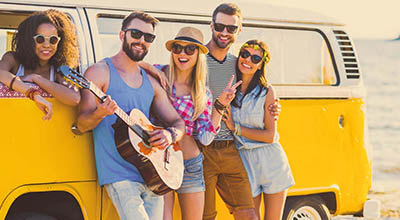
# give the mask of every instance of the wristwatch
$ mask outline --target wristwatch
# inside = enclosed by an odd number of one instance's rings
[[[176,132],[176,128],[174,127],[169,127],[165,129],[171,133],[172,140],[172,144],[175,144],[176,142],[177,133]]]

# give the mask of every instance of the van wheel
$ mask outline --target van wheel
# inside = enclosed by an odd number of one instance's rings
[[[6,220],[57,220],[57,219],[48,215],[32,212],[24,212],[20,213],[12,214],[11,216],[7,216]]]
[[[288,197],[285,206],[283,217],[284,220],[330,220],[330,213],[327,207],[322,199],[318,196],[307,196],[303,197]]]

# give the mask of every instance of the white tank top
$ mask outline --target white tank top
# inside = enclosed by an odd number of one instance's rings
[[[16,76],[20,76],[18,77],[24,76],[24,68],[22,64],[20,64],[18,70],[16,74]],[[50,66],[50,81],[54,82],[54,67],[52,66]]]

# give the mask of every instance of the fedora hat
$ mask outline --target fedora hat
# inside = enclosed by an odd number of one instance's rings
[[[166,42],[166,47],[170,52],[172,48],[172,45],[176,42],[186,42],[191,43],[199,47],[202,52],[206,54],[208,53],[208,49],[203,44],[203,36],[202,32],[198,29],[193,27],[184,27],[179,30],[179,31],[174,39]]]

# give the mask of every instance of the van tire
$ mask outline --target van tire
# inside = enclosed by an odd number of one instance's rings
[[[330,220],[331,218],[330,213],[324,201],[318,196],[305,196],[301,197],[288,197],[286,202],[284,211],[283,216],[283,220],[310,220],[308,219],[315,220]]]
[[[57,219],[48,215],[32,212],[21,212],[23,213],[19,213],[13,214],[10,216],[5,219],[7,220],[57,220]]]

